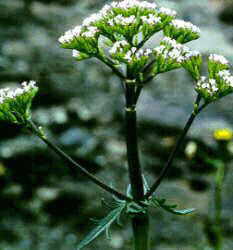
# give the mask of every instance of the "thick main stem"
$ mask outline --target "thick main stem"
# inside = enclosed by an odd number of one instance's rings
[[[127,107],[125,115],[126,123],[126,132],[127,154],[127,158],[128,162],[129,174],[131,185],[132,195],[135,200],[139,201],[143,199],[144,192],[143,189],[143,182],[140,164],[139,160],[138,147],[137,137],[136,116],[136,111],[133,107],[132,109],[128,108]]]
[[[134,249],[137,250],[148,250],[150,249],[149,242],[149,217],[147,213],[145,214],[142,213],[135,216],[132,220],[132,225],[134,236]]]
[[[126,126],[126,133],[127,155],[128,165],[130,182],[131,184],[131,188],[133,199],[136,201],[142,201],[144,196],[144,188],[141,168],[140,163],[138,150],[137,129],[137,116],[135,107],[136,103],[135,94],[134,89],[128,86],[126,88],[126,110],[125,114]],[[145,213],[141,213],[135,214],[132,218],[132,225],[134,237],[134,250],[149,250],[149,217],[147,212]]]

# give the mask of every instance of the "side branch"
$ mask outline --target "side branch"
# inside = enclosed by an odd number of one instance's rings
[[[56,153],[63,159],[70,163],[72,166],[76,167],[89,179],[103,189],[108,192],[120,199],[122,200],[131,201],[132,201],[132,199],[125,195],[121,193],[107,185],[97,178],[83,167],[78,163],[74,160],[61,149],[50,141],[44,136],[43,137],[37,126],[31,121],[27,121],[29,122],[30,130],[33,132],[46,144]]]
[[[178,139],[175,146],[170,155],[166,164],[162,170],[158,178],[149,190],[145,195],[144,198],[147,199],[154,193],[159,186],[166,175],[173,162],[174,159],[184,139],[194,120],[197,115],[202,109],[203,108],[198,109],[200,101],[201,101],[201,98],[198,94],[196,101],[194,105],[194,110],[190,116],[184,128],[182,133]]]

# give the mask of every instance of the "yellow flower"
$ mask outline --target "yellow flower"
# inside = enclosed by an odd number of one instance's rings
[[[215,140],[221,140],[228,141],[232,139],[233,137],[233,131],[229,129],[225,128],[226,129],[219,129],[215,130],[213,136]]]

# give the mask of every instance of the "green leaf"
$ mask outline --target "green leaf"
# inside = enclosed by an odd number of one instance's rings
[[[78,250],[82,249],[96,238],[103,232],[106,231],[108,236],[109,234],[109,228],[113,222],[117,220],[121,214],[125,207],[125,205],[121,205],[113,210],[104,218],[99,221],[97,227],[96,227],[89,233],[87,235],[79,244],[77,248],[77,250]]]
[[[176,205],[170,205],[166,204],[166,200],[164,199],[152,198],[151,203],[151,205],[157,208],[158,207],[163,209],[170,213],[178,215],[186,215],[191,213],[196,210],[194,208],[188,209],[184,209],[182,210],[174,209],[178,206]]]

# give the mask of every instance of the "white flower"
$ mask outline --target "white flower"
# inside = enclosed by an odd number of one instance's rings
[[[231,74],[229,70],[223,70],[219,72],[218,75],[223,78],[226,78],[231,77]]]
[[[210,88],[211,88],[213,92],[217,92],[218,90],[217,83],[215,79],[209,79]]]
[[[200,29],[196,26],[194,25],[190,22],[183,21],[183,20],[176,19],[172,21],[170,25],[171,25],[176,28],[179,29],[186,29],[190,30],[195,33],[200,34]]]
[[[101,20],[103,18],[103,14],[101,13],[95,13],[93,14],[88,17],[84,19],[82,25],[85,26],[89,26],[96,22]]]
[[[17,88],[13,89],[8,88],[0,89],[0,103],[4,103],[8,98],[13,99],[25,93],[37,88],[36,86],[36,82],[34,81],[30,81],[28,82],[24,82],[21,84],[22,86],[21,88]]]
[[[181,45],[177,43],[175,39],[171,39],[170,37],[164,37],[162,41],[161,40],[161,44],[169,45],[170,46],[174,48],[176,48],[180,46],[181,46]]]
[[[103,17],[105,17],[107,14],[111,12],[112,7],[108,4],[104,5],[104,7],[100,10],[99,14]]]
[[[146,58],[150,56],[152,54],[152,50],[150,49],[139,49],[138,52],[136,47],[132,47],[131,50],[128,51],[125,56],[124,59],[128,61],[129,63],[136,60],[140,60],[144,57],[145,58],[146,56]]]
[[[81,34],[82,30],[82,26],[77,26],[71,30],[68,30],[67,33],[66,31],[64,35],[60,37],[58,41],[62,44],[68,43],[72,42],[75,38],[75,37],[79,37]]]
[[[120,52],[120,53],[124,51],[124,47],[129,46],[130,46],[128,42],[124,40],[120,41],[118,41],[114,43],[112,47],[109,51],[110,54],[114,54],[118,52]]]
[[[97,27],[92,26],[88,26],[87,29],[88,30],[83,33],[82,34],[83,37],[90,38],[94,38],[99,31]]]
[[[155,50],[157,53],[162,54],[164,58],[169,58],[174,60],[179,63],[183,62],[185,60],[185,56],[187,53],[191,53],[191,52],[189,48],[183,45],[176,42],[177,41],[168,37],[164,37],[164,38],[161,42],[162,45],[156,49]],[[169,46],[169,48],[166,47]]]
[[[229,63],[228,61],[224,56],[215,54],[211,54],[209,57],[209,60],[214,62],[219,63],[223,65],[228,65]]]
[[[198,51],[191,51],[188,47],[184,46],[186,48],[187,48],[185,52],[185,49],[183,50],[184,54],[180,62],[184,62],[189,60],[195,57],[201,56],[201,53]]]
[[[160,23],[161,23],[161,18],[159,17],[154,16],[153,14],[149,14],[148,16],[142,16],[141,19],[142,21],[150,25],[154,25]]]
[[[178,49],[172,49],[168,54],[168,56],[172,58],[172,59],[176,59],[180,57],[182,52],[183,51],[181,51]]]
[[[158,6],[154,3],[150,3],[146,1],[141,1],[143,2],[138,2],[138,7],[149,9],[156,9],[157,7]]]
[[[178,13],[174,10],[167,8],[161,7],[158,12],[161,14],[167,15],[168,16],[175,17],[177,14]]]
[[[80,56],[80,52],[77,50],[72,50],[72,56],[75,57],[79,57]]]
[[[68,30],[64,35],[59,38],[59,42],[62,44],[70,43],[76,39],[81,38],[79,37],[90,38],[94,38],[99,31],[97,27],[91,26],[85,26],[86,27],[86,31],[84,33],[83,30],[84,26],[80,26],[81,25],[77,26],[71,30]]]
[[[156,54],[161,55],[166,49],[167,48],[163,45],[160,46],[153,49],[153,50]]]
[[[154,3],[150,3],[146,1],[141,1],[143,2],[136,0],[124,0],[120,2],[112,2],[111,5],[112,8],[119,8],[127,10],[127,9],[137,7],[142,8],[153,9],[154,9],[158,6]]]
[[[197,88],[198,90],[202,90],[202,89],[206,91],[210,95],[214,95],[219,89],[217,85],[217,81],[214,79],[207,79],[207,78],[202,76],[198,82],[197,83]]]
[[[114,26],[116,24],[126,26],[136,23],[136,17],[133,15],[132,15],[128,17],[124,17],[124,16],[120,14],[121,15],[118,15],[112,19],[108,21],[108,23],[110,26]]]
[[[223,70],[218,73],[218,74],[221,79],[228,85],[233,88],[233,75],[231,75],[231,73],[227,70]]]

